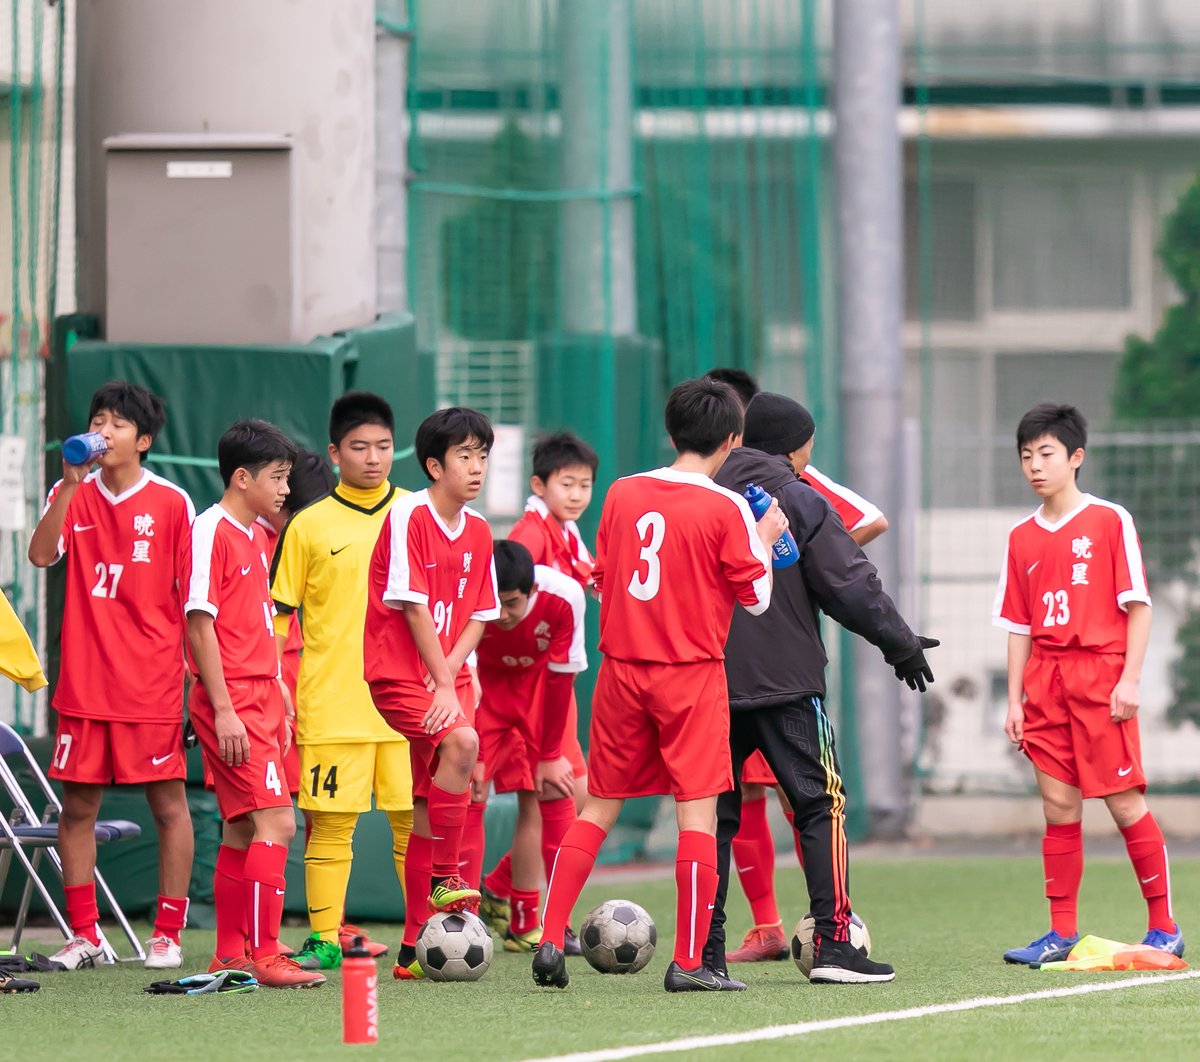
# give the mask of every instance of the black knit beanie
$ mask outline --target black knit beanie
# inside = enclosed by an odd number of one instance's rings
[[[746,409],[743,445],[770,454],[788,454],[804,446],[813,436],[815,429],[814,419],[807,409],[787,396],[768,392],[758,392]]]

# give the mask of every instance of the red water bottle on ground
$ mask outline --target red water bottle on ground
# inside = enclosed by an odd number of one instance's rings
[[[355,937],[351,948],[346,954],[342,963],[342,986],[343,1042],[349,1044],[378,1042],[377,966],[374,960],[365,948],[362,937]]]

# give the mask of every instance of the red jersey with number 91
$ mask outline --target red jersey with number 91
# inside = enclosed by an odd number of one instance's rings
[[[770,600],[769,556],[756,531],[755,522],[744,499],[703,475],[663,468],[617,480],[606,495],[597,537],[597,563],[592,575],[601,594],[601,652],[626,662],[687,663],[723,659],[735,600],[757,615],[766,610]]]
[[[435,511],[427,489],[396,500],[380,531],[370,562],[367,613],[364,632],[364,677],[367,682],[390,681],[423,685],[427,670],[401,610],[406,601],[428,606],[443,653],[448,656],[470,619],[489,621],[500,616],[491,531],[484,517],[464,506],[452,531]]]
[[[58,555],[66,557],[66,587],[62,626],[62,664],[52,704],[63,715],[123,722],[169,722],[182,718],[184,629],[180,561],[194,509],[185,491],[145,469],[139,482],[117,497],[104,486],[99,469],[86,477],[70,502],[60,539]],[[61,487],[61,480],[50,490],[47,507]]]
[[[1006,565],[1002,572],[993,611],[994,624],[1016,634],[1031,635],[1035,646],[1057,649],[1084,649],[1097,653],[1124,653],[1126,649],[1127,605],[1131,602],[1151,603],[1137,534],[1130,514],[1121,506],[1085,494],[1081,504],[1054,524],[1045,521],[1040,509],[1016,525],[1010,533]]]

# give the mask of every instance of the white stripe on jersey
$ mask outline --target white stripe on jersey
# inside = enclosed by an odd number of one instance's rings
[[[1118,594],[1117,601],[1119,607],[1126,611],[1129,602],[1138,602],[1152,604],[1144,573],[1144,566],[1135,526],[1131,514],[1123,507],[1118,504],[1088,495],[1088,499],[1094,504],[1113,510],[1120,518],[1124,543],[1125,557],[1131,583],[1131,589]]]
[[[225,512],[219,505],[213,505],[195,518],[192,527],[191,550],[191,572],[184,609],[185,613],[196,611],[207,613],[215,618],[219,610],[210,600],[211,578],[211,562],[216,530]]]
[[[1035,512],[1019,521],[1011,527],[1006,542],[1006,550],[1004,559],[1000,568],[1000,574],[998,586],[992,609],[992,624],[1011,633],[1021,635],[1031,635],[1031,626],[1015,623],[1001,616],[1007,588],[1008,559],[1011,548],[1012,536],[1016,529],[1034,518],[1037,514]]]
[[[585,644],[584,618],[586,606],[586,599],[582,588],[576,580],[546,565],[536,565],[535,570],[535,579],[539,592],[543,591],[562,598],[570,604],[574,622],[572,639],[568,654],[568,661],[561,663],[551,661],[547,663],[548,670],[560,673],[578,673],[586,670],[588,665]]]
[[[425,489],[396,500],[389,513],[390,527],[390,556],[386,582],[382,597],[384,604],[394,608],[401,608],[404,602],[428,604],[428,595],[412,589],[408,547],[409,527],[413,512],[419,505],[423,505],[428,495]]]
[[[819,481],[826,489],[840,497],[861,512],[861,517],[853,526],[845,528],[849,533],[875,523],[883,514],[878,507],[846,486],[829,478],[811,465],[807,465],[803,473],[805,477]]]

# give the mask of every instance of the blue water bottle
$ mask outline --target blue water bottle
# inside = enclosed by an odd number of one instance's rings
[[[69,437],[62,444],[63,459],[70,465],[79,466],[85,465],[93,458],[107,452],[108,448],[107,442],[100,433],[90,432]]]
[[[772,564],[775,569],[787,568],[796,563],[800,557],[798,547],[790,531],[785,530],[782,536],[777,540],[772,548]],[[756,520],[761,520],[770,507],[773,497],[756,484],[748,483],[744,496]]]

